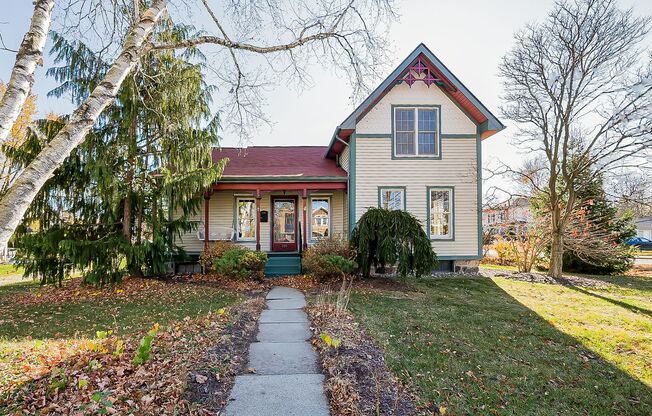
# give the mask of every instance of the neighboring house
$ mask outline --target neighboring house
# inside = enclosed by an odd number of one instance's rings
[[[525,227],[531,222],[533,217],[529,199],[524,197],[520,197],[506,201],[495,206],[488,207],[483,209],[482,220],[483,226],[485,230],[491,230],[495,233],[502,234],[510,229],[517,231]]]
[[[211,239],[232,239],[242,245],[269,253],[268,276],[300,271],[299,252],[325,236],[348,238],[358,220],[369,207],[404,209],[415,215],[423,224],[444,269],[459,270],[476,267],[482,256],[481,174],[481,142],[504,128],[500,121],[467,89],[425,45],[420,44],[366,100],[336,128],[328,146],[223,148],[214,150],[213,160],[229,157],[223,176],[206,196],[204,211],[196,219],[203,222],[198,233],[183,234],[176,242],[196,256]]]
[[[638,237],[643,237],[652,240],[652,216],[642,216],[644,217],[639,217],[635,219],[636,229],[636,233]]]

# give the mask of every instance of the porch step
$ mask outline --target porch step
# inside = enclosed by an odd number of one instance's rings
[[[275,254],[269,253],[269,257],[264,272],[266,276],[274,276],[297,275],[301,274],[301,257],[297,254]]]

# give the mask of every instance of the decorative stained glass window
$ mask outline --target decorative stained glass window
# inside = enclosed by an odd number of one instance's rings
[[[437,142],[438,130],[438,109],[434,108],[404,108],[395,108],[394,121],[394,151],[396,156],[433,156],[438,154]]]
[[[431,238],[452,238],[452,209],[453,205],[452,196],[452,189],[436,188],[438,189],[431,189],[429,193],[429,209],[430,213],[429,222],[429,233]]]
[[[379,188],[379,206],[382,208],[392,210],[405,210],[404,189],[400,188]]]
[[[255,199],[241,198],[237,198],[237,237],[239,241],[252,241],[256,239],[256,206]]]

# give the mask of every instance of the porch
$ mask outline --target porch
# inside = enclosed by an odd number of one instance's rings
[[[184,234],[177,238],[177,244],[185,249],[190,255],[197,255],[213,241],[226,240],[255,250],[268,252],[270,259],[267,272],[271,275],[300,273],[300,253],[320,238],[341,236],[345,239],[348,235],[348,173],[340,166],[338,161],[325,158],[327,147],[298,146],[294,147],[252,147],[244,149],[232,148],[214,149],[213,158],[215,164],[227,158],[222,178],[205,192],[203,210],[194,219],[201,223],[197,231]]]
[[[265,274],[271,276],[300,274],[300,253],[320,238],[331,237],[348,238],[347,182],[322,182],[258,183],[237,183],[221,182],[214,185],[211,190],[205,193],[203,209],[194,219],[200,223],[197,230],[183,234],[177,238],[177,244],[182,247],[192,256],[197,256],[213,241],[230,241],[254,250],[265,251],[270,255]]]

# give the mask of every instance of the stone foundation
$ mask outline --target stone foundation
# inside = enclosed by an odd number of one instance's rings
[[[479,268],[480,260],[454,260],[453,271],[456,273],[467,273],[476,274],[479,272]]]

